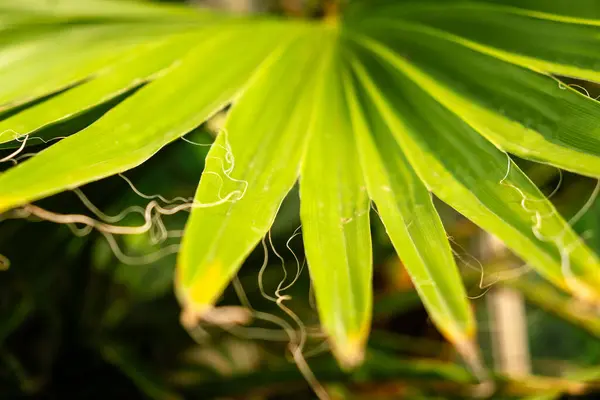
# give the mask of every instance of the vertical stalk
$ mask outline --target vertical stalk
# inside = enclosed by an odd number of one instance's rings
[[[499,285],[492,288],[488,294],[486,300],[490,318],[490,328],[495,368],[499,371],[511,377],[522,377],[531,374],[531,364],[528,341],[528,332],[524,298],[516,289]],[[485,261],[502,255],[506,250],[502,243],[492,236],[487,234],[482,237],[481,250],[483,260],[485,265]]]

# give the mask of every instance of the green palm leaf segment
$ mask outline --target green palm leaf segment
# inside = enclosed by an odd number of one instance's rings
[[[344,89],[342,85],[338,47],[333,64],[323,77],[324,84],[319,95],[314,122],[310,134],[311,139],[301,174],[300,183],[301,217],[306,255],[323,327],[330,336],[334,352],[346,367],[354,366],[364,359],[362,353],[370,327],[372,299],[372,255],[369,219],[370,203],[359,162],[356,143],[353,138],[348,108],[344,100]]]
[[[94,20],[103,19],[111,21],[138,21],[146,19],[156,23],[171,20],[181,22],[187,18],[195,20],[202,14],[189,8],[175,7],[155,3],[125,2],[118,0],[61,0],[57,2],[50,2],[43,0],[4,0],[0,6],[0,12],[11,17],[26,13],[28,17],[35,17],[47,20],[53,18],[63,18],[71,20],[89,19]]]
[[[600,42],[598,34],[598,26],[582,23],[565,23],[552,19],[551,16],[541,17],[530,12],[517,12],[511,7],[500,9],[475,3],[467,5],[443,9],[435,8],[426,13],[418,11],[419,6],[415,5],[415,10],[398,12],[406,21],[414,22],[434,29],[454,40],[477,50],[526,66],[549,72],[592,80],[599,80],[600,76],[599,67],[594,53]],[[590,16],[595,12],[600,13],[597,1],[594,0],[595,8],[589,7],[578,13]],[[549,5],[563,4],[574,11],[581,6],[578,1],[572,8],[567,2],[544,2]]]
[[[258,71],[246,91],[234,105],[223,132],[219,136],[207,156],[206,166],[195,199],[197,204],[188,223],[179,261],[179,273],[177,279],[178,293],[185,307],[199,315],[214,304],[247,255],[268,231],[284,198],[296,181],[315,108],[313,104],[319,84],[318,71],[322,69],[319,53],[326,38],[320,32],[312,30],[283,48]],[[269,110],[263,114],[256,110]],[[291,75],[291,70],[299,72]]]
[[[0,111],[19,104],[67,87],[72,84],[82,80],[114,62],[125,55],[137,41],[135,35],[128,36],[129,26],[92,26],[69,30],[61,30],[27,40],[21,40],[16,44],[12,43],[0,49],[0,72],[5,80],[0,95]]]
[[[248,254],[269,230],[284,197],[299,178],[303,236],[321,322],[341,363],[349,368],[361,361],[370,323],[372,300],[372,270],[369,215],[371,199],[436,326],[470,359],[475,325],[440,219],[432,203],[431,192],[507,244],[531,266],[560,287],[585,300],[600,304],[600,262],[505,151],[589,176],[600,177],[600,104],[553,79],[552,73],[599,80],[600,9],[597,0],[582,0],[572,4],[539,0],[411,0],[375,8],[363,2],[349,9],[345,19],[307,23],[260,18],[232,18],[182,8],[118,1],[59,1],[59,8],[43,0],[5,0],[0,9],[0,145],[18,148],[24,139],[33,144],[40,129],[69,120],[134,88],[139,88],[88,127],[56,143],[0,175],[0,212],[133,168],[228,105],[232,105],[226,123],[207,156],[178,260],[176,292],[185,310],[201,318],[215,303]],[[44,129],[44,140],[51,139],[52,130]]]
[[[409,61],[413,72],[410,77],[430,93],[438,101],[457,114],[500,148],[523,157],[538,161],[549,162],[562,168],[591,176],[598,176],[600,149],[600,127],[597,122],[600,105],[554,79],[481,53],[448,39],[445,35],[417,25],[392,24],[390,19],[361,20],[361,28],[366,36],[388,45],[388,49],[398,57]],[[540,39],[542,44],[547,39]]]
[[[278,45],[271,40],[273,35],[283,36],[296,34],[294,28],[281,31],[282,25],[268,23],[259,25],[245,24],[230,29],[216,30],[204,38],[152,85],[147,85],[86,129],[57,143],[30,160],[0,176],[0,187],[4,188],[0,202],[0,210],[29,201],[133,168],[149,158],[164,145],[188,132],[219,110],[239,94],[248,79],[261,63]],[[253,46],[246,50],[241,37],[253,41]],[[239,52],[239,57],[233,63],[229,51]],[[210,60],[205,57],[207,53],[211,54]]]
[[[45,126],[73,116],[111,99],[127,90],[153,79],[158,74],[165,74],[169,72],[169,67],[176,67],[175,62],[194,46],[203,37],[198,34],[180,34],[155,42],[145,43],[128,50],[132,55],[126,56],[107,67],[93,79],[80,85],[36,106],[25,110],[0,122],[0,132],[5,132],[0,138],[0,143],[6,143],[33,133],[37,130]],[[31,144],[36,144],[36,140],[32,140]]]
[[[448,338],[455,343],[461,343],[465,347],[475,333],[474,321],[466,300],[466,296],[440,219],[433,205],[430,193],[416,174],[390,130],[368,98],[362,85],[347,75],[346,80],[347,96],[352,114],[352,122],[370,196],[377,206],[378,212],[397,251],[410,274],[414,284],[432,318]]]

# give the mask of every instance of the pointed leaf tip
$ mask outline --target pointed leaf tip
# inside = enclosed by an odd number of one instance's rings
[[[222,287],[228,283],[229,278],[223,279],[224,272],[222,264],[218,261],[214,261],[202,270],[200,276],[194,276],[186,282],[182,282],[184,278],[179,269],[176,284],[176,288],[177,294],[181,303],[184,308],[197,314],[201,315],[217,301],[218,297],[224,288]]]
[[[365,349],[368,336],[368,330],[365,332],[360,332],[355,335],[349,335],[346,341],[342,343],[336,338],[332,338],[331,341],[332,350],[342,369],[348,371],[355,369],[362,364],[365,358]]]

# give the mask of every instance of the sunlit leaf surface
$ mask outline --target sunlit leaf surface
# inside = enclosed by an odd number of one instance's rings
[[[598,80],[600,72],[599,40],[600,8],[597,0],[559,1],[529,0],[409,0],[379,7],[366,2],[353,3],[338,16],[307,22],[260,17],[230,17],[210,12],[138,2],[98,0],[86,1],[4,0],[0,6],[0,143],[4,144],[0,161],[18,163],[0,174],[0,212],[131,169],[229,106],[227,120],[208,154],[194,203],[180,206],[191,213],[177,264],[176,291],[185,311],[199,320],[213,307],[245,259],[268,232],[285,196],[299,179],[304,243],[321,323],[339,362],[348,367],[361,362],[370,324],[372,301],[372,262],[369,217],[372,200],[434,323],[472,362],[475,325],[441,221],[433,204],[430,192],[503,241],[526,262],[524,269],[534,268],[558,286],[587,302],[600,304],[600,261],[512,159],[510,153],[595,178],[600,176],[600,104],[554,78],[551,74]],[[100,105],[109,110],[64,140],[54,135],[35,137],[44,128],[71,121]],[[26,161],[17,157],[26,146],[44,139],[57,140]],[[265,296],[281,302],[285,293],[280,290]]]

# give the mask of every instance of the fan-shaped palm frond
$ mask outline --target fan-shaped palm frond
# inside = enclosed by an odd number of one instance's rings
[[[352,3],[342,14],[316,22],[228,16],[203,11],[125,2],[62,0],[51,3],[40,0],[5,0],[0,7],[0,143],[7,149],[34,143],[44,127],[72,119],[133,89],[138,89],[86,128],[58,142],[0,175],[0,211],[4,211],[135,167],[231,103],[225,126],[210,150],[188,222],[177,269],[176,290],[185,311],[201,318],[215,303],[244,260],[270,228],[282,200],[299,178],[304,242],[321,320],[342,365],[359,364],[369,330],[372,304],[369,213],[372,200],[435,325],[466,355],[470,355],[475,325],[442,223],[432,202],[430,192],[503,241],[526,262],[559,287],[588,302],[600,304],[600,261],[516,164],[508,153],[593,177],[600,177],[600,104],[555,79],[552,73],[597,81],[600,76],[600,1],[588,0],[573,2],[534,0],[409,0],[378,6]]]

